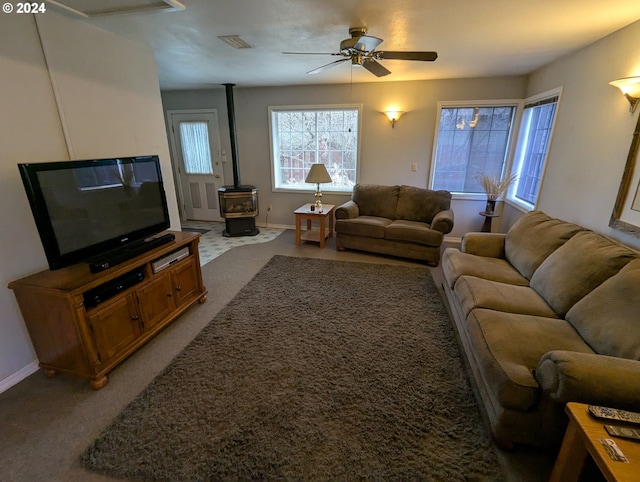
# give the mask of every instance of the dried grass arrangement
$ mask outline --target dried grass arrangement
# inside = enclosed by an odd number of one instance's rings
[[[475,177],[487,195],[487,201],[495,201],[508,190],[510,186],[517,178],[515,173],[503,178],[490,174],[480,173]]]

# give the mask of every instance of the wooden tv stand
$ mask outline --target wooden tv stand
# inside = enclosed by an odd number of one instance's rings
[[[99,273],[91,273],[87,262],[54,271],[46,270],[12,282],[8,285],[14,292],[40,363],[46,375],[52,377],[61,372],[87,378],[94,390],[106,386],[108,373],[196,302],[205,303],[207,291],[203,284],[198,251],[199,233],[173,232],[175,240]],[[154,273],[153,262],[186,247],[189,251],[187,256]],[[89,300],[94,290],[113,286],[117,292],[95,306]],[[138,281],[131,286],[118,291],[119,280],[130,275]]]

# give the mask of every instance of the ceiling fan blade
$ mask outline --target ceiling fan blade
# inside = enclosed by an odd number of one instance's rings
[[[344,54],[338,53],[317,52],[282,52],[282,54],[297,55],[324,55],[337,56],[342,55]]]
[[[350,60],[349,58],[343,58],[317,68],[307,72],[307,74],[317,74],[332,67],[336,65],[344,62]]]
[[[403,60],[426,61],[435,61],[438,56],[437,52],[431,51],[414,51],[410,52],[398,51],[379,51],[374,53],[375,59],[386,59]]]
[[[369,71],[378,77],[385,76],[392,73],[375,60],[370,58],[365,58],[362,62],[362,66]]]

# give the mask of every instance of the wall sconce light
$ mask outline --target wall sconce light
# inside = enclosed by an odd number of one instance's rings
[[[391,123],[393,129],[394,128],[396,121],[406,112],[395,110],[389,110],[384,112],[384,113],[388,118]]]
[[[640,75],[635,77],[629,77],[616,80],[609,82],[609,84],[618,88],[624,95],[630,103],[630,111],[632,114],[635,110],[640,100]]]

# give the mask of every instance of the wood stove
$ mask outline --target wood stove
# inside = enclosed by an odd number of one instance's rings
[[[225,221],[226,228],[223,232],[223,236],[229,237],[236,236],[253,236],[260,233],[255,224],[255,219],[259,212],[257,187],[250,185],[241,185],[239,172],[235,118],[233,95],[233,84],[225,84],[230,135],[234,186],[225,186],[218,189],[220,212]]]

